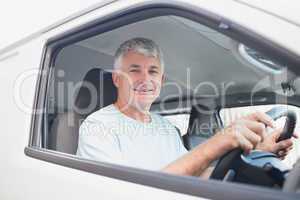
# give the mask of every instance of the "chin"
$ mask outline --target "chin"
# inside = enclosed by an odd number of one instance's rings
[[[150,99],[146,99],[135,101],[134,106],[135,104],[135,107],[142,110],[146,110],[150,109],[151,106],[154,101],[154,99],[152,98]]]

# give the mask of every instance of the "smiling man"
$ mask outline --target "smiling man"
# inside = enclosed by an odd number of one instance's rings
[[[276,143],[276,139],[280,134],[280,130],[275,130],[270,136],[266,136],[265,131],[266,126],[273,126],[273,120],[264,113],[255,113],[247,116],[236,121],[206,141],[189,152],[184,148],[177,130],[170,122],[158,115],[150,113],[150,108],[152,104],[159,95],[164,79],[164,65],[162,53],[159,47],[151,40],[144,38],[134,38],[123,43],[118,49],[115,55],[114,71],[112,75],[114,84],[117,88],[118,94],[116,102],[89,115],[80,127],[77,154],[82,157],[94,160],[107,162],[153,170],[161,170],[170,173],[185,175],[193,175],[198,176],[208,167],[210,163],[232,149],[240,147],[247,152],[255,148],[280,154],[282,156],[286,155],[292,145],[292,140],[287,140]]]

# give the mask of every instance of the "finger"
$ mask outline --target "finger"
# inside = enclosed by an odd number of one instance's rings
[[[289,147],[285,150],[288,152],[292,150],[293,149],[293,145]]]
[[[290,147],[289,147],[283,150],[280,150],[284,152],[284,155],[286,155],[292,150],[292,146]]]
[[[282,160],[284,160],[286,157],[287,156],[278,157]]]
[[[245,155],[246,153],[246,155],[250,153],[250,152],[254,147],[249,140],[248,140],[244,137],[241,136],[239,140],[239,144],[241,149],[243,149],[244,153]]]
[[[281,141],[277,143],[276,143],[274,151],[277,152],[282,151],[280,150],[285,150],[292,146],[293,144],[293,142],[289,139]]]
[[[254,132],[262,138],[264,138],[265,137],[266,129],[265,125],[263,123],[254,121],[247,120],[243,120],[243,122],[246,126],[249,129]]]
[[[279,129],[275,129],[271,134],[274,140],[274,141],[278,141],[277,140],[280,136],[283,131],[283,128],[277,128]]]
[[[298,139],[299,138],[298,134],[294,132],[293,135],[294,138]]]
[[[280,157],[284,156],[285,155],[285,151],[282,150],[280,151],[276,154]]]
[[[243,136],[247,141],[249,141],[252,145],[254,148],[262,139],[261,137],[254,132],[249,129],[246,127],[244,127],[241,131],[240,133],[242,137]]]
[[[278,157],[282,160],[284,160],[286,158],[287,154],[285,151],[279,151],[277,154]]]
[[[252,114],[251,113],[250,118],[256,121],[264,123],[264,124],[273,128],[275,128],[275,123],[273,119],[268,115],[262,112],[256,112]]]
[[[282,152],[279,156],[280,157],[285,157],[289,154],[287,152],[283,151]]]

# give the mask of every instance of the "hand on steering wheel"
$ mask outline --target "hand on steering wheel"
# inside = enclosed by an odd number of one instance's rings
[[[255,149],[262,151],[269,152],[276,154],[282,161],[292,148],[293,143],[291,139],[289,139],[283,140],[278,142],[278,139],[283,131],[282,127],[281,129],[277,129],[275,130],[271,133],[265,135],[262,142],[261,142],[257,145]],[[297,137],[295,134],[294,137]]]
[[[274,128],[274,121],[269,116],[264,113],[258,112],[256,112],[241,118],[237,120],[223,130],[222,132],[232,143],[234,148],[241,148],[246,154],[248,153],[253,149],[263,140],[265,133],[265,127],[268,126]]]
[[[234,166],[234,162],[238,162],[241,159],[242,149],[247,151],[248,153],[248,148],[243,148],[245,147],[241,145],[237,148],[229,152],[221,157],[212,174],[210,178],[217,179],[223,179],[229,170],[230,169]],[[272,109],[266,113],[270,116],[269,118],[271,118],[275,120],[283,116],[287,116],[286,122],[283,131],[280,135],[277,141],[278,142],[289,138],[293,135],[294,127],[295,129],[296,118],[296,114],[293,112],[288,110],[287,111],[285,107],[277,107],[273,109]],[[268,117],[263,116],[267,114],[257,113],[246,117],[257,121],[260,121],[267,125],[271,125],[272,127],[272,120],[268,120],[268,118]],[[265,128],[261,126],[261,131],[257,130],[256,131],[255,133],[260,134],[264,134],[262,133]],[[263,117],[264,121],[260,119]],[[268,123],[264,122],[268,121]]]

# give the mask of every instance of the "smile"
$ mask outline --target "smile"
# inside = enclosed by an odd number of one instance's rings
[[[152,95],[154,93],[154,89],[134,89],[134,93],[135,92],[142,95]]]

